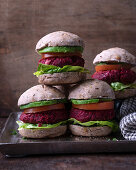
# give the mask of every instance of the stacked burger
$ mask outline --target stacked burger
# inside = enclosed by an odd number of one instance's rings
[[[95,136],[93,137],[105,136],[109,135],[111,132],[116,131],[117,127],[117,125],[115,121],[114,120],[115,116],[114,109],[114,101],[115,97],[114,93],[112,89],[106,82],[98,80],[87,80],[81,83],[80,83],[72,88],[69,94],[69,99],[71,100],[72,104],[72,108],[70,112],[70,123],[71,121],[70,129],[73,135],[82,136]]]
[[[69,84],[76,83],[84,79],[85,79],[88,70],[84,68],[84,59],[82,58],[82,54],[84,46],[83,40],[78,36],[74,34],[67,32],[62,31],[58,31],[49,34],[40,39],[36,46],[36,50],[41,56],[41,58],[38,63],[39,65],[37,70],[38,71],[34,73],[38,78],[39,83],[49,85],[54,85]]]
[[[97,79],[102,80],[108,83],[112,87],[115,92],[116,99],[121,99],[131,97],[136,95],[136,84],[134,83],[136,79],[136,73],[130,69],[135,66],[136,66],[136,57],[134,56],[124,49],[123,49],[116,47],[117,48],[113,48],[106,50],[102,51],[101,53],[96,56],[93,62],[96,66],[95,67],[96,71],[92,76],[93,79]]]
[[[59,32],[54,32],[47,35],[40,39],[36,46],[36,51],[41,54],[41,58],[38,63],[38,69],[36,73],[34,73],[38,78],[39,84],[43,84],[32,87],[23,93],[20,97],[18,101],[18,105],[23,111],[20,116],[17,122],[19,126],[19,132],[23,137],[32,138],[41,138],[54,137],[62,135],[65,133],[67,128],[68,112],[66,111],[64,103],[67,101],[65,96],[63,87],[58,86],[54,87],[48,85],[62,85],[67,84],[76,83],[86,78],[86,74],[88,70],[84,68],[84,59],[82,58],[82,54],[84,46],[83,40],[78,36],[74,34],[62,31],[57,31]]]
[[[66,132],[67,127],[66,123],[67,125],[68,114],[65,108],[64,104],[66,100],[65,95],[62,93],[57,89],[56,88],[44,85],[37,85],[32,87],[23,93],[20,97],[18,101],[18,105],[21,109],[25,110],[21,113],[19,120],[20,119],[17,123],[19,126],[19,132],[23,137],[32,138],[39,138],[54,137],[62,135]]]

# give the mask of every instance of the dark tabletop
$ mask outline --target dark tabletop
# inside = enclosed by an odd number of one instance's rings
[[[106,170],[104,169],[113,170],[135,170],[136,168],[136,154],[88,154],[68,155],[56,155],[32,156],[20,158],[5,158],[1,153],[0,155],[0,170],[8,170],[6,169],[13,170],[25,170],[23,169],[33,170],[40,169],[38,170],[49,169],[57,170],[64,169],[75,169],[79,170],[81,169],[85,170],[92,169],[96,169]],[[0,118],[0,132],[3,127],[6,120],[6,118]]]

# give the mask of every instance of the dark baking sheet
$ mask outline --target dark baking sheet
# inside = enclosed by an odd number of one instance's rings
[[[9,156],[22,156],[36,154],[58,154],[79,153],[89,153],[120,152],[135,152],[136,150],[136,141],[128,141],[123,139],[122,140],[120,136],[116,136],[116,135],[105,138],[100,138],[80,137],[75,137],[70,134],[61,137],[50,139],[23,139],[19,134],[13,135],[15,134],[11,134],[15,131],[17,131],[18,126],[16,123],[20,114],[21,113],[11,113],[5,125],[1,134],[0,143],[0,150],[2,154]],[[115,141],[112,140],[114,139]]]

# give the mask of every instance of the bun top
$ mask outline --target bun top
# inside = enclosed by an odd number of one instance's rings
[[[69,94],[69,99],[87,99],[96,98],[100,98],[115,99],[115,97],[114,92],[110,86],[110,85],[103,81],[99,80],[87,80],[77,85],[72,88]]]
[[[29,89],[23,93],[20,97],[18,101],[18,106],[24,105],[29,103],[38,101],[47,100],[60,99],[64,99],[65,97],[65,95],[64,94],[60,92],[61,91],[55,88],[56,87],[52,87],[45,85],[38,85],[34,86]]]
[[[84,47],[84,43],[82,39],[79,36],[72,33],[61,31],[55,31],[57,32],[53,32],[46,35],[38,41],[37,45],[36,46],[36,51],[37,51],[43,48],[48,47],[63,46],[79,46]]]
[[[97,64],[101,62],[113,62],[111,61],[117,62],[130,63],[128,64],[136,65],[136,57],[128,52],[127,50],[116,47],[115,48],[111,48],[103,51],[95,57],[94,62],[93,60],[93,64]]]

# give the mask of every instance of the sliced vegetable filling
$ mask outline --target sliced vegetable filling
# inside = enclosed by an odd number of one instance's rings
[[[66,65],[61,68],[61,67],[56,66],[52,65],[48,65],[42,64],[40,63],[38,67],[37,72],[34,73],[34,76],[35,74],[38,78],[39,75],[46,74],[60,73],[65,72],[79,72],[88,73],[90,72],[86,69],[80,66],[76,66]]]
[[[85,122],[83,123],[73,118],[71,118],[70,117],[69,122],[71,122],[71,124],[75,125],[79,125],[88,127],[93,126],[107,126],[111,127],[113,132],[117,131],[118,129],[118,124],[114,121],[91,121]]]
[[[56,104],[61,103],[66,103],[67,101],[67,99],[56,99],[52,100],[47,100],[34,102],[23,105],[20,106],[20,109],[25,109],[30,108],[43,106]]]
[[[118,82],[114,82],[110,84],[113,90],[116,91],[121,91],[129,88],[132,89],[136,88],[136,84],[132,83],[134,84],[125,84]]]
[[[75,104],[85,104],[94,103],[102,102],[106,101],[104,102],[108,101],[112,101],[112,99],[103,98],[101,99],[97,99],[93,98],[95,99],[77,99],[79,100],[75,99],[71,99],[72,103]]]
[[[46,47],[38,51],[40,53],[54,52],[57,53],[68,53],[81,52],[82,54],[83,50],[83,47],[79,46],[58,46],[54,47]]]
[[[104,102],[87,104],[72,104],[72,107],[75,108],[86,110],[105,110],[114,109],[114,102],[112,101],[108,101],[110,102]]]
[[[49,105],[44,106],[36,107],[24,109],[24,112],[22,113],[36,113],[46,111],[52,110],[65,109],[65,105],[61,103],[57,104]]]
[[[16,121],[16,122],[19,126],[18,130],[25,129],[38,129],[36,130],[41,129],[47,129],[45,128],[49,129],[47,128],[53,128],[57,127],[61,125],[66,125],[67,124],[67,120],[64,121],[63,121],[53,124],[39,124],[41,125],[37,124],[25,123],[21,121]]]

